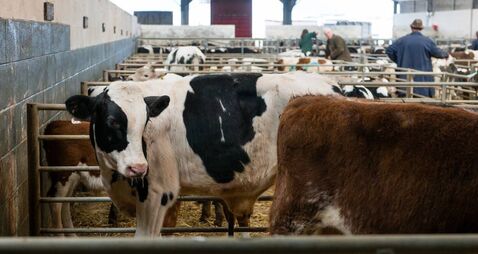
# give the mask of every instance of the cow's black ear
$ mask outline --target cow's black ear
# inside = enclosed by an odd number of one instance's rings
[[[149,110],[148,111],[148,116],[151,117],[155,117],[159,115],[164,109],[166,109],[169,104],[170,100],[169,96],[150,96],[144,98],[145,103],[146,103]]]
[[[69,113],[75,117],[82,120],[86,120],[90,118],[93,113],[94,109],[95,102],[95,98],[82,95],[75,95],[66,100],[65,105],[66,103],[66,108]]]

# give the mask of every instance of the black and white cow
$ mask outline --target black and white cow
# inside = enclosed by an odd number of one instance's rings
[[[169,53],[167,58],[164,63],[167,64],[204,64],[206,59],[205,55],[201,51],[198,47],[192,46],[185,46],[183,47],[179,47],[174,49]],[[195,67],[172,66],[167,66],[166,69],[172,71],[172,72],[176,71],[180,71],[195,70],[195,71],[202,70],[202,67],[194,66]]]
[[[370,100],[382,98],[391,98],[393,97],[390,91],[391,90],[396,88],[393,87],[389,88],[384,86],[378,87],[367,87],[362,85],[350,86],[352,85],[347,85],[342,88],[343,94],[344,96],[349,97],[362,98]]]
[[[223,198],[241,226],[247,226],[257,197],[272,185],[276,172],[276,139],[280,114],[291,97],[307,94],[339,95],[336,86],[318,74],[295,72],[284,74],[232,74],[188,76],[178,80],[165,80],[158,86],[156,80],[141,82],[116,82],[110,85],[106,91],[95,97],[73,96],[66,101],[67,110],[74,116],[81,119],[91,119],[91,139],[95,147],[105,186],[114,203],[121,209],[127,209],[132,202],[136,202],[137,236],[159,235],[166,209],[172,205],[179,194],[214,195]],[[130,199],[133,188],[136,192],[136,199]]]
[[[151,45],[142,45],[137,49],[137,53],[150,54],[156,54],[169,53],[169,50],[166,48],[158,47],[154,47]]]

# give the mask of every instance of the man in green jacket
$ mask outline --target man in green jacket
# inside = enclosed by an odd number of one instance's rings
[[[307,29],[304,29],[302,32],[301,38],[299,44],[300,47],[302,51],[306,56],[310,54],[311,53],[313,49],[313,45],[312,38],[316,38],[317,34],[318,33],[314,32],[309,33]]]
[[[328,28],[324,28],[324,33],[327,39],[327,44],[326,57],[331,59],[332,60],[341,60],[349,62],[353,61],[352,60],[349,51],[343,38],[339,36],[334,34],[332,30]]]

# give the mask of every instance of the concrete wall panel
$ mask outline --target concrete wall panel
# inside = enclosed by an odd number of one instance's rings
[[[409,24],[416,18],[420,18],[423,20],[425,27],[424,33],[428,36],[443,39],[468,39],[473,36],[471,31],[473,31],[472,26],[476,26],[473,18],[478,16],[472,15],[472,13],[477,14],[475,10],[457,10],[455,11],[444,11],[436,12],[430,15],[424,12],[416,13],[398,14],[394,15],[394,26],[393,37],[396,38],[411,32],[410,31]],[[438,25],[438,31],[432,31],[431,26],[434,25]]]
[[[107,0],[50,0],[54,5],[54,12],[55,16],[53,22],[58,23],[66,24],[71,27],[71,31],[70,35],[71,47],[73,49],[110,42],[136,36],[139,34],[136,18]],[[43,16],[43,0],[0,0],[0,17],[7,19],[19,19],[35,21],[39,22],[44,21]],[[88,28],[83,28],[83,16],[88,16]],[[106,24],[106,31],[102,33],[102,23]],[[117,32],[113,33],[113,27],[116,27]],[[121,30],[123,30],[123,34],[121,36]]]
[[[6,55],[6,22],[4,19],[0,19],[0,64],[7,62]]]
[[[133,53],[135,49],[135,40],[131,38],[70,50],[70,41],[72,29],[67,25],[19,20],[0,20],[0,39],[5,38],[9,52],[0,66],[0,120],[2,124],[0,128],[0,236],[28,235],[28,177],[26,145],[27,132],[26,105],[31,102],[44,103],[63,103],[69,96],[80,93],[80,81],[89,80],[97,80],[102,77],[102,69],[113,68],[115,63],[119,62]],[[41,124],[45,124],[51,120],[67,116],[54,111],[42,111],[39,116]],[[6,28],[1,31],[1,24]]]

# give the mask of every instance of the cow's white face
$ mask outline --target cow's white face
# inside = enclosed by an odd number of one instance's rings
[[[153,66],[149,64],[137,69],[133,75],[128,76],[127,80],[132,81],[144,81],[152,79],[157,78],[155,74],[154,68],[152,67]]]
[[[153,97],[149,97],[143,98],[141,91],[130,82],[130,83],[114,85],[109,89],[94,98],[85,96],[74,96],[69,98],[66,102],[67,110],[74,116],[81,119],[91,119],[91,125],[90,137],[95,147],[99,159],[103,161],[105,165],[111,169],[116,170],[125,177],[143,177],[147,172],[148,166],[145,154],[146,150],[145,144],[143,140],[143,135],[144,129],[149,117],[156,117],[169,105],[169,96]]]

